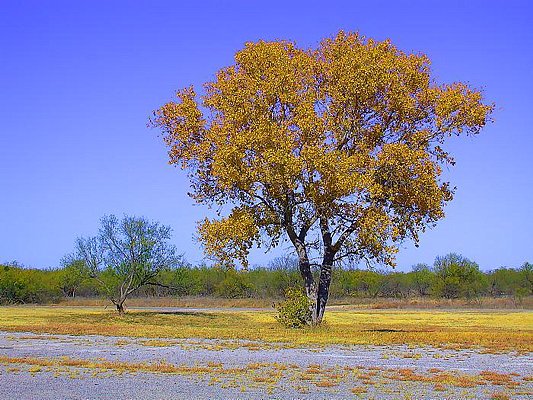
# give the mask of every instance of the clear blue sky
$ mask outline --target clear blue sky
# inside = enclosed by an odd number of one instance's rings
[[[483,270],[504,266],[518,266],[527,260],[533,261],[533,176],[532,152],[533,80],[533,8],[528,1],[242,1],[62,1],[0,1],[0,262],[15,260],[29,266],[44,267],[57,266],[61,257],[72,249],[76,236],[96,234],[99,218],[108,213],[142,215],[173,226],[175,244],[193,263],[203,259],[200,247],[193,239],[195,223],[206,211],[187,198],[188,182],[184,173],[167,165],[166,151],[156,131],[145,127],[151,111],[171,99],[176,88],[211,80],[218,69],[232,63],[234,54],[247,41],[262,39],[290,39],[305,47],[317,45],[321,38],[335,34],[339,29],[356,30],[375,39],[390,39],[404,51],[423,52],[430,57],[435,75],[440,82],[465,81],[485,91],[486,98],[498,104],[494,122],[477,137],[451,141],[450,148],[458,163],[447,175],[458,188],[454,201],[446,208],[447,216],[435,228],[422,236],[419,249],[406,242],[398,257],[400,269],[408,270],[416,262],[432,263],[436,256],[456,251],[478,262]],[[266,263],[272,256],[256,251],[251,258],[252,263]]]

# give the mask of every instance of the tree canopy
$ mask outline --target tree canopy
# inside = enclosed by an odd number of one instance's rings
[[[154,113],[152,124],[163,129],[163,138],[169,149],[169,162],[188,170],[192,185],[191,195],[198,203],[210,205],[231,205],[232,210],[216,219],[205,219],[199,225],[199,235],[207,253],[224,264],[232,264],[237,260],[246,267],[248,252],[253,245],[273,247],[286,238],[294,245],[307,292],[314,302],[313,320],[320,323],[327,299],[333,264],[343,259],[366,260],[394,266],[399,243],[408,238],[418,243],[419,234],[444,216],[443,206],[453,197],[453,188],[441,178],[442,166],[455,163],[442,144],[452,135],[477,134],[488,121],[494,105],[484,103],[480,92],[463,83],[439,84],[432,78],[429,59],[425,55],[403,53],[389,41],[378,42],[355,33],[340,32],[334,37],[323,40],[316,49],[303,49],[288,41],[246,43],[244,48],[236,53],[234,64],[219,71],[214,81],[205,84],[202,97],[191,87],[177,91],[178,100],[166,104]],[[312,254],[321,257],[318,283],[311,272]]]

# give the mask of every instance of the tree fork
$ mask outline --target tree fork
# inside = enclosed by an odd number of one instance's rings
[[[125,308],[124,310],[123,302],[119,302],[121,303],[115,303],[116,308],[119,314],[121,314],[121,315],[125,313]]]

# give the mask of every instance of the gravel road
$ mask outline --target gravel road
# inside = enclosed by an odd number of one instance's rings
[[[120,337],[52,335],[0,332],[0,399],[215,399],[255,399],[259,398],[288,399],[308,398],[313,399],[376,398],[489,398],[503,393],[512,398],[533,398],[533,354],[489,354],[474,350],[449,350],[430,347],[386,346],[341,346],[294,348],[287,345],[245,341],[190,339],[151,339]]]

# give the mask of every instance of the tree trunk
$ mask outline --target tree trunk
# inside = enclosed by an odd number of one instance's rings
[[[299,269],[304,282],[305,291],[307,296],[310,301],[311,320],[311,324],[315,325],[317,320],[316,307],[316,286],[311,269],[309,260],[305,252],[299,252]]]
[[[125,312],[124,305],[123,307],[123,302],[117,302],[119,303],[115,303],[116,307],[117,310],[120,315],[124,314]]]
[[[319,281],[316,300],[316,320],[314,321],[317,325],[321,323],[325,312],[325,309],[329,295],[329,291],[331,282],[332,268],[334,254],[326,251],[321,268]]]

